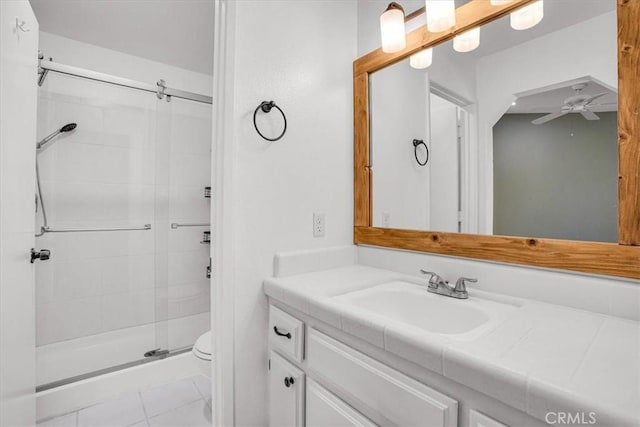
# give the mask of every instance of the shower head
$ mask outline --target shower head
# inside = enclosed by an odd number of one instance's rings
[[[64,133],[72,131],[77,127],[77,123],[70,123],[65,125],[61,128],[55,131],[40,141],[36,143],[36,149],[41,149],[43,146],[56,137],[61,133]]]
[[[60,129],[61,134],[62,133],[69,132],[73,130],[77,127],[77,124],[75,123],[70,123],[65,125]]]

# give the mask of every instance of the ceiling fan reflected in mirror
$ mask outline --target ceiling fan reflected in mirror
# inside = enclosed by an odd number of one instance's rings
[[[616,103],[595,104],[594,101],[608,94],[607,92],[594,95],[581,94],[582,90],[588,85],[585,83],[580,83],[571,86],[575,93],[575,94],[565,99],[559,112],[551,113],[538,118],[532,121],[532,124],[540,125],[570,113],[579,113],[587,120],[598,120],[600,119],[591,109],[596,106],[614,104]]]

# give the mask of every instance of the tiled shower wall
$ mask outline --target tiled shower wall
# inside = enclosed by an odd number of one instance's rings
[[[37,264],[36,275],[37,321],[37,342],[38,346],[155,322],[158,344],[189,345],[166,336],[171,326],[163,321],[209,312],[209,282],[205,276],[210,247],[200,243],[205,227],[170,229],[171,222],[209,223],[209,199],[203,198],[203,188],[209,184],[211,157],[211,106],[183,100],[161,101],[151,94],[51,73],[39,94],[38,139],[67,123],[74,122],[79,125],[74,132],[62,135],[39,154],[40,170],[49,224],[53,228],[95,228],[152,225],[151,231],[51,233],[36,239],[37,247],[51,249],[51,261]],[[41,211],[37,213],[37,229],[42,223]]]

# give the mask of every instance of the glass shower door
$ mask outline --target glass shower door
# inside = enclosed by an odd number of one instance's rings
[[[78,125],[73,131],[62,133],[37,151],[42,201],[37,202],[36,229],[45,231],[37,238],[37,247],[51,249],[51,260],[36,265],[37,323],[37,384],[43,389],[160,358],[190,348],[201,334],[209,330],[210,292],[206,272],[209,256],[209,200],[206,196],[211,174],[211,105],[179,99],[160,100],[152,94],[101,82],[51,73],[39,91],[38,120],[38,139],[69,123]]]
[[[47,231],[37,239],[37,246],[51,250],[51,260],[36,265],[37,325],[37,384],[50,385],[143,360],[145,351],[158,347],[155,327],[157,294],[156,275],[156,160],[156,99],[147,93],[89,80],[50,73],[39,93],[38,118],[38,139],[68,123],[78,123],[75,130],[58,136],[37,153],[43,203],[37,203],[36,230],[44,226],[43,209],[47,217]]]
[[[164,349],[174,352],[188,349],[193,346],[198,337],[210,329],[210,282],[207,276],[211,238],[210,213],[211,141],[211,105],[182,99],[172,98],[170,102],[159,100],[157,107],[157,120],[159,133],[156,139],[159,148],[156,153],[156,216],[158,220],[156,247],[156,277],[157,283],[156,324],[156,336]]]

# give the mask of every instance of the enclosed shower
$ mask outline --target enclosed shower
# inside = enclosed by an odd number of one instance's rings
[[[210,236],[211,98],[205,95],[172,89],[160,79],[155,86],[42,59],[38,102],[37,180],[35,207],[36,248],[50,250],[50,259],[36,264],[37,380],[39,391],[189,351],[199,336],[210,329],[210,294],[208,274]]]

